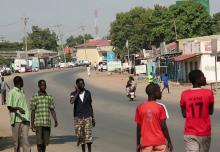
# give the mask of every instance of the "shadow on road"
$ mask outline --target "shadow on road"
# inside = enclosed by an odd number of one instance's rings
[[[65,136],[51,136],[50,139],[50,144],[63,144],[73,142],[77,142],[77,137],[72,135],[67,135]],[[7,149],[9,149],[13,147],[13,141],[12,137],[1,137],[0,140],[0,151]],[[36,143],[36,137],[34,136],[29,136],[29,138],[31,145],[35,145]]]

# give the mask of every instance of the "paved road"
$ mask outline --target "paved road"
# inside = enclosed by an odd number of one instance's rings
[[[94,132],[95,140],[93,147],[95,152],[135,152],[135,125],[133,122],[135,108],[137,104],[144,100],[143,98],[138,98],[136,103],[129,103],[127,99],[124,94],[119,93],[115,92],[110,92],[103,89],[92,86],[87,85],[86,88],[91,90],[93,94],[95,116],[96,116],[97,125]],[[72,151],[76,149],[76,139],[73,133],[73,122],[72,111],[73,107],[69,103],[69,95],[72,89],[74,84],[77,77],[77,73],[84,69],[79,69],[71,69],[65,70],[61,72],[52,72],[48,73],[38,74],[24,78],[25,82],[25,90],[28,95],[29,99],[37,89],[37,81],[40,79],[45,79],[48,84],[48,92],[55,97],[56,109],[58,117],[59,123],[59,128],[52,130],[52,144],[58,144],[59,148],[65,145],[65,151]],[[184,152],[184,145],[182,132],[183,128],[183,120],[180,114],[180,110],[178,104],[172,104],[168,102],[164,102],[167,106],[170,115],[170,119],[168,121],[168,125],[170,129],[170,133],[174,143],[175,152]],[[216,117],[220,115],[220,111],[216,110],[213,119],[214,124],[213,125],[213,137],[212,148],[211,152],[217,152],[220,148],[220,144],[217,142],[220,141],[220,120]]]

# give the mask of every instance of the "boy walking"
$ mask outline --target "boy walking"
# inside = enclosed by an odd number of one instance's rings
[[[30,152],[31,150],[31,146],[30,146],[28,137],[30,125],[30,120],[29,111],[26,98],[23,90],[22,89],[24,85],[23,80],[20,76],[16,76],[13,81],[14,83],[14,88],[9,91],[7,98],[7,106],[10,113],[11,123],[13,140],[14,142],[14,152],[20,152],[21,147],[22,145],[22,148],[23,152]]]
[[[46,89],[46,81],[44,80],[40,80],[38,83],[39,90],[37,94],[36,95],[32,97],[31,106],[32,113],[31,114],[31,128],[33,132],[36,132],[37,144],[37,146],[38,152],[46,152],[46,147],[49,143],[50,134],[51,128],[51,121],[50,112],[55,122],[54,128],[58,126],[57,118],[56,117],[55,108],[54,104],[53,97],[47,94]]]
[[[212,91],[208,89],[204,89],[200,87],[207,85],[206,84],[206,79],[202,71],[198,70],[193,70],[195,71],[191,71],[189,75],[189,79],[193,86],[193,88],[191,89],[186,90],[182,92],[180,103],[181,108],[183,117],[185,118],[185,124],[184,139],[186,146],[185,148],[186,152],[209,152],[211,141],[211,122],[210,115],[212,115],[214,110],[214,97]]]
[[[169,134],[166,123],[166,119],[168,118],[168,114],[165,106],[161,104],[156,102],[157,99],[161,99],[161,93],[160,88],[158,84],[150,83],[146,88],[146,93],[148,96],[148,101],[146,101],[138,106],[136,110],[135,121],[137,124],[137,152],[165,152],[167,147],[166,144],[166,140],[168,144],[168,149],[172,152],[173,148]]]
[[[78,138],[78,141],[77,146],[81,145],[82,151],[83,152],[85,152],[85,147],[87,144],[88,149],[88,152],[91,152],[91,146],[93,142],[92,131],[92,127],[95,127],[95,121],[93,112],[91,92],[85,89],[85,84],[83,79],[80,78],[76,80],[76,84],[75,91],[70,94],[70,103],[73,104],[74,104],[74,118],[75,132]]]

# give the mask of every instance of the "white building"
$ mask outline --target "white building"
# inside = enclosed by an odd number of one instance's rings
[[[179,66],[179,80],[183,82],[189,82],[188,77],[189,72],[196,69],[199,69],[204,72],[205,75],[208,83],[211,83],[216,81],[215,62],[215,56],[213,56],[213,49],[214,47],[211,42],[214,39],[219,39],[220,35],[211,35],[213,36],[197,37],[198,38],[183,39],[179,40],[179,50],[183,52],[183,54],[174,58],[175,62],[178,62]],[[220,82],[220,60],[218,60],[217,65],[217,74],[218,82]],[[220,47],[219,46],[218,51],[220,51]]]

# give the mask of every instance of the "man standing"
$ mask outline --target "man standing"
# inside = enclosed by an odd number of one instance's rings
[[[1,86],[0,84],[1,88],[1,92],[2,100],[2,105],[6,104],[6,86],[10,91],[10,88],[8,84],[6,84],[8,83],[4,81],[4,77],[1,77]]]
[[[93,112],[91,92],[85,89],[85,84],[83,79],[80,78],[76,80],[76,84],[75,91],[71,93],[70,98],[70,103],[73,104],[74,104],[74,118],[75,132],[78,137],[78,141],[77,146],[81,145],[82,149],[82,152],[85,152],[85,146],[87,143],[88,151],[89,152],[91,152],[91,146],[93,142],[92,131],[92,127],[95,127],[95,121]]]
[[[184,139],[186,146],[186,152],[209,152],[211,141],[211,122],[210,115],[212,115],[214,111],[214,97],[212,91],[208,89],[204,89],[200,87],[207,85],[206,84],[206,79],[202,71],[198,70],[195,70],[189,73],[189,79],[193,86],[193,88],[183,91],[181,97],[180,104],[182,112],[182,114],[185,119],[185,124]]]
[[[31,148],[29,142],[28,136],[30,124],[29,112],[25,95],[23,89],[22,91],[23,85],[23,80],[20,76],[16,76],[13,81],[14,83],[14,87],[11,91],[10,89],[7,99],[7,106],[10,113],[11,122],[12,130],[12,134],[14,142],[14,152],[20,152],[20,146],[22,145],[23,152],[30,152],[31,150]]]
[[[53,100],[53,97],[47,94],[46,89],[46,81],[44,80],[39,80],[38,85],[39,89],[38,93],[34,96],[32,97],[31,106],[32,113],[31,114],[31,127],[33,132],[37,131],[36,132],[37,142],[37,146],[38,152],[46,152],[46,147],[49,143],[50,134],[51,128],[51,121],[50,112],[54,120],[55,124],[54,126],[57,127],[58,125],[57,119],[56,117],[55,108]]]

